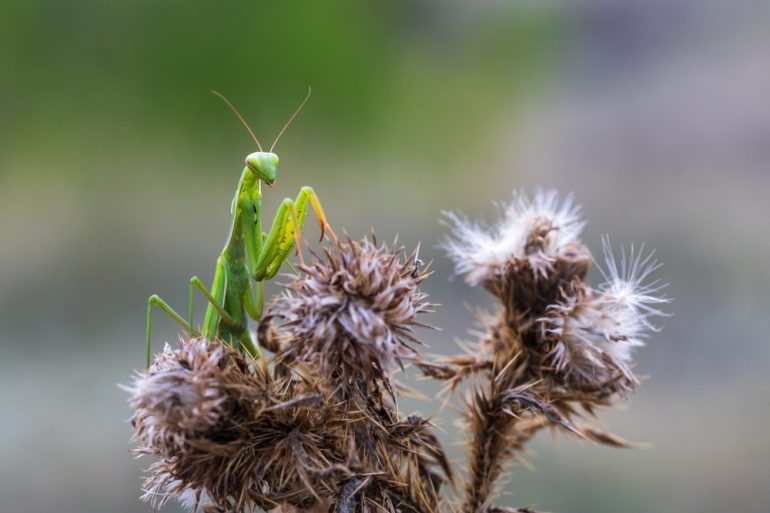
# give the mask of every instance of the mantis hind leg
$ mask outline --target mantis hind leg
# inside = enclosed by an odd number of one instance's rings
[[[148,298],[147,309],[146,342],[146,366],[149,367],[151,358],[151,344],[152,322],[152,311],[154,305],[166,313],[181,326],[186,330],[192,334],[194,333],[190,325],[162,299],[158,296],[154,294]]]

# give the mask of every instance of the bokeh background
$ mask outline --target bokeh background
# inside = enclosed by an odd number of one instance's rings
[[[770,512],[770,320],[770,10],[765,2],[747,0],[547,1],[417,1],[243,2],[3,0],[0,9],[0,512],[149,512],[138,500],[141,470],[149,461],[132,459],[126,394],[117,387],[142,365],[146,297],[155,291],[184,310],[187,280],[194,273],[208,281],[228,225],[228,210],[245,154],[254,149],[246,133],[210,89],[222,90],[244,113],[264,142],[269,142],[312,84],[313,98],[276,148],[282,159],[278,184],[265,195],[265,213],[306,183],[315,187],[335,228],[361,237],[373,226],[381,238],[421,246],[436,271],[425,286],[442,308],[429,320],[444,330],[421,334],[434,353],[451,353],[474,323],[465,306],[488,306],[486,294],[466,288],[437,247],[446,230],[438,222],[442,210],[459,209],[473,216],[494,216],[493,200],[506,200],[513,189],[543,186],[574,193],[590,222],[585,237],[596,252],[602,233],[618,244],[646,242],[666,264],[658,275],[669,284],[673,316],[639,353],[637,371],[650,376],[624,410],[607,413],[608,425],[622,436],[652,444],[645,450],[612,450],[542,434],[529,460],[537,470],[515,467],[501,503],[561,512]],[[158,315],[155,343],[177,338],[174,324]],[[447,443],[457,439],[450,409],[440,413]],[[439,406],[429,402],[407,406],[434,415]]]

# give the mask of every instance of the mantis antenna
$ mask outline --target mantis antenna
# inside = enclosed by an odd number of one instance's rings
[[[302,109],[310,97],[312,92],[311,87],[308,87],[308,92],[305,98],[298,107],[285,124],[272,144],[270,148],[271,154],[275,146],[285,131]]]
[[[256,143],[259,150],[263,152],[263,150],[259,141],[243,117],[227,98],[216,90],[211,90],[211,92],[223,100],[232,111],[238,118]]]

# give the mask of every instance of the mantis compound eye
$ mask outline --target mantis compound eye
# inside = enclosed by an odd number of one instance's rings
[[[248,155],[245,160],[245,164],[249,167],[249,169],[256,173],[260,172],[259,171],[260,165],[260,160],[261,162],[260,156],[261,152],[255,152]]]

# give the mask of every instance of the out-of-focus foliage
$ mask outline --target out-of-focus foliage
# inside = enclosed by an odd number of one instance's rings
[[[68,2],[10,0],[0,8],[0,60],[5,68],[2,80],[2,133],[7,160],[34,158],[44,148],[79,160],[83,153],[121,157],[121,153],[198,138],[243,137],[239,125],[208,91],[216,88],[232,98],[267,144],[310,85],[315,95],[292,137],[329,148],[365,144],[425,155],[428,148],[439,156],[457,156],[445,148],[471,144],[486,134],[477,129],[533,85],[558,46],[558,18],[547,9],[484,2],[473,8],[427,0],[368,3],[349,0],[326,2],[214,2],[152,1],[112,2],[92,1]],[[75,171],[86,175],[104,171],[85,165]]]

